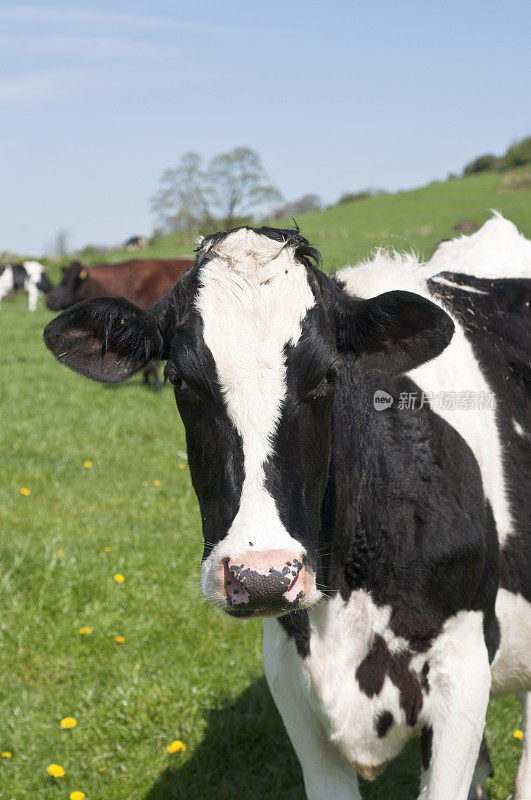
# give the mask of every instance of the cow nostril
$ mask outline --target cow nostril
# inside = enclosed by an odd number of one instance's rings
[[[291,592],[297,582],[299,578],[299,573],[293,573],[295,576],[293,580],[287,590],[287,593]]]

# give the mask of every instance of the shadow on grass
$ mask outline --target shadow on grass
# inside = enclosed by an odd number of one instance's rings
[[[236,699],[222,707],[209,710],[204,738],[189,760],[180,769],[166,768],[143,800],[235,800],[305,800],[301,770],[263,677],[250,686]],[[359,781],[364,800],[411,800],[417,796],[420,765],[418,742],[414,741],[409,743],[404,752],[374,784]]]

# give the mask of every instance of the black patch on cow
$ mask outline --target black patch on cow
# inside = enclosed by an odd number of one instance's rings
[[[444,272],[439,276],[459,285],[470,286],[484,294],[473,293],[433,281],[429,283],[430,289],[459,319],[479,361],[483,371],[495,393],[497,423],[504,452],[504,463],[506,478],[506,489],[510,504],[514,532],[507,539],[500,551],[500,586],[514,593],[520,593],[531,603],[531,538],[528,533],[531,528],[531,363],[529,355],[531,351],[531,279],[485,279],[463,274]],[[514,420],[523,428],[523,436],[515,431]]]
[[[422,690],[425,694],[429,694],[430,690],[430,684],[428,679],[430,667],[428,661],[425,661],[422,668],[420,676],[420,682]]]
[[[165,373],[174,385],[177,405],[185,427],[188,457],[192,481],[200,506],[205,545],[203,559],[209,555],[212,549],[227,533],[239,509],[244,476],[244,460],[242,439],[228,415],[223,399],[214,359],[203,338],[203,324],[199,313],[194,309],[189,309],[174,330]],[[187,388],[180,390],[183,380]]]
[[[392,713],[388,711],[384,711],[379,714],[376,720],[376,731],[379,738],[384,738],[393,724],[394,720]]]
[[[15,264],[11,266],[13,278],[13,284],[14,292],[24,288],[25,283],[29,275],[23,265]]]
[[[282,626],[289,637],[294,639],[298,654],[302,658],[306,658],[310,653],[310,647],[311,633],[308,612],[305,610],[298,610],[291,613],[284,615],[278,619],[279,624]]]
[[[381,693],[386,675],[399,690],[399,703],[405,714],[407,726],[414,727],[417,721],[423,702],[420,677],[410,669],[410,663],[413,652],[405,650],[395,653],[390,651],[383,637],[375,635],[371,650],[361,663],[356,672],[356,678],[361,690],[370,698]]]
[[[320,581],[320,557],[318,545],[318,536],[321,525],[322,499],[326,485],[329,462],[330,440],[330,423],[337,373],[336,367],[338,359],[332,336],[322,309],[315,307],[309,309],[301,325],[301,335],[297,346],[286,345],[285,354],[287,391],[281,410],[280,419],[273,440],[272,453],[264,464],[265,487],[274,500],[280,518],[288,533],[305,547],[308,553],[307,566],[316,573]]]
[[[36,284],[37,289],[41,292],[45,294],[49,293],[53,287],[49,280],[48,276],[45,270],[42,270],[40,277]]]
[[[425,771],[429,769],[432,757],[433,735],[433,729],[431,725],[423,726],[420,736],[420,742],[422,766]]]
[[[406,377],[378,378],[360,370],[354,358],[343,353],[344,368],[337,384],[332,419],[332,455],[323,507],[320,547],[323,554],[323,582],[330,589],[338,588],[345,602],[358,588],[367,592],[378,606],[391,606],[390,629],[407,640],[414,651],[425,653],[447,619],[462,609],[479,608],[493,615],[497,576],[497,544],[489,528],[480,470],[472,451],[456,430],[425,404],[422,408],[400,409],[400,396],[421,395],[419,387]],[[372,403],[376,389],[384,390],[394,398],[393,406],[384,411],[377,411]]]

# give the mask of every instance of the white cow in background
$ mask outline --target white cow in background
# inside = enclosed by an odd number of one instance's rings
[[[48,292],[51,288],[51,286],[44,266],[38,262],[29,260],[31,261],[25,261],[21,264],[14,264],[0,267],[0,305],[3,298],[9,294],[21,290],[27,292],[28,296],[28,307],[31,312],[36,310],[39,294]]]

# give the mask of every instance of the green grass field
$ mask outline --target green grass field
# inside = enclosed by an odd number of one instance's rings
[[[234,800],[304,800],[301,773],[262,676],[260,623],[234,621],[207,606],[198,592],[202,542],[200,521],[186,460],[183,429],[170,390],[156,396],[136,378],[121,386],[107,387],[84,380],[55,363],[42,344],[42,329],[52,315],[40,304],[36,314],[28,314],[25,296],[4,301],[0,315],[2,353],[0,391],[1,532],[0,583],[0,751],[13,754],[0,760],[0,799],[5,800],[63,800],[74,790],[84,791],[88,800]],[[427,255],[438,240],[452,235],[452,226],[464,218],[483,222],[492,206],[501,210],[531,237],[531,190],[508,191],[499,175],[486,175],[358,202],[299,218],[304,233],[323,251],[327,269],[358,258],[380,243],[403,249],[413,246]],[[512,735],[521,722],[516,702],[511,698],[490,703],[487,734],[496,773],[490,787],[492,800],[503,800],[510,793],[521,745]],[[416,796],[419,764],[418,743],[414,742],[376,783],[362,786],[367,800],[408,800]],[[190,251],[190,244],[167,237],[152,252],[161,256]],[[45,769],[54,762],[67,771],[63,778],[49,778]],[[186,752],[169,754],[166,748],[174,739],[186,743]],[[78,720],[75,729],[63,730],[60,719],[71,716]],[[124,583],[116,583],[114,574],[125,575]],[[84,625],[91,628],[91,634],[78,633]]]

